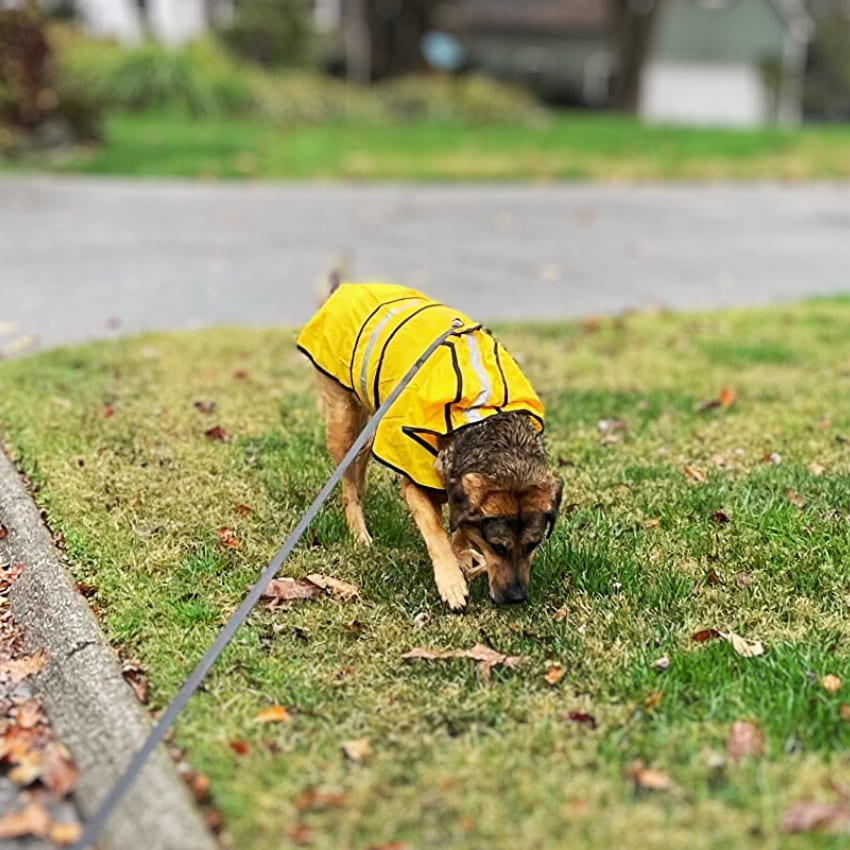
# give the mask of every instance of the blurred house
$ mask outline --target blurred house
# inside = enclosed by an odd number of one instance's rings
[[[796,122],[800,118],[801,83],[810,23],[801,0],[663,0],[643,76],[638,114],[649,120],[693,124],[755,125]],[[462,38],[470,65],[493,75],[527,83],[547,97],[601,108],[609,104],[610,82],[617,69],[614,42],[615,13],[610,0],[462,0],[453,17],[453,25]]]
[[[149,36],[168,44],[180,44],[204,34],[211,26],[226,21],[232,13],[233,0],[42,0],[42,5],[48,9],[60,9],[66,13],[74,15],[87,30],[96,35],[115,39],[127,43],[133,43]]]

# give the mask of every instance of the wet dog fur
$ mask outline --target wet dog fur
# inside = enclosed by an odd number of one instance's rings
[[[541,543],[551,534],[558,513],[563,485],[550,471],[544,441],[527,414],[515,412],[493,415],[444,438],[435,464],[444,484],[444,492],[424,489],[403,477],[401,491],[429,553],[439,595],[452,611],[465,608],[468,597],[467,580],[486,570],[490,597],[496,604],[523,602],[527,599],[532,559]],[[340,463],[371,415],[354,394],[317,370],[316,377],[326,428],[326,445],[335,464]],[[371,445],[367,445],[345,472],[342,481],[342,500],[347,526],[357,542],[369,546],[373,540],[367,529],[362,502]],[[442,508],[447,502],[451,539],[443,527]]]

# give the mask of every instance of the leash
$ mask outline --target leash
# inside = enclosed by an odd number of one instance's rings
[[[93,816],[87,821],[82,835],[70,850],[85,850],[93,843],[117,804],[138,776],[144,764],[187,703],[236,632],[258,602],[266,586],[289,556],[345,472],[375,432],[381,419],[424,364],[444,341],[463,324],[456,318],[450,327],[428,346],[372,416],[347,453],[278,552],[253,586],[154,726],[144,743],[129,762],[124,772],[106,796]]]

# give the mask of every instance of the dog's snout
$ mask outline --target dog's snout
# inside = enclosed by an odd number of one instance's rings
[[[528,586],[521,582],[514,582],[491,593],[492,600],[498,604],[517,603],[526,602],[528,595]]]

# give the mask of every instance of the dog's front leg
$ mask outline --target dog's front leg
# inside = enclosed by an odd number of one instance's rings
[[[460,610],[466,606],[468,591],[466,582],[457,559],[442,524],[439,505],[433,496],[407,479],[403,479],[402,487],[403,495],[415,522],[424,540],[433,565],[435,581],[440,596],[452,610]]]

